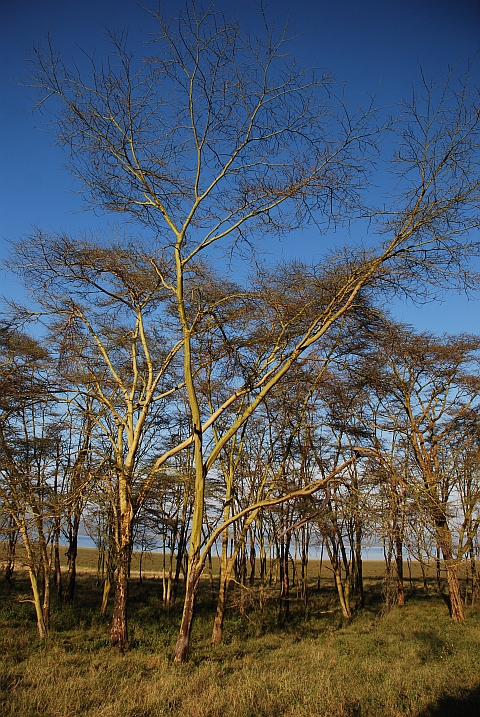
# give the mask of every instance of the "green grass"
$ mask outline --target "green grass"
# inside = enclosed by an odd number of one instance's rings
[[[154,717],[173,714],[184,717],[399,717],[454,717],[480,714],[480,610],[470,608],[464,625],[451,624],[444,602],[431,590],[425,593],[417,587],[404,609],[395,608],[382,617],[379,566],[369,565],[367,606],[348,623],[340,615],[334,593],[324,579],[320,592],[312,588],[307,612],[300,601],[293,600],[290,621],[279,623],[273,590],[261,622],[255,592],[249,593],[244,616],[231,608],[226,619],[224,644],[212,650],[209,643],[214,611],[207,580],[203,584],[193,631],[190,663],[177,667],[171,661],[181,610],[181,601],[169,612],[162,607],[160,580],[147,579],[141,587],[136,579],[130,584],[132,648],[123,656],[108,646],[109,620],[99,616],[100,591],[92,574],[80,575],[75,606],[52,605],[52,632],[44,645],[37,640],[33,605],[18,600],[29,593],[25,576],[18,574],[12,592],[1,580],[0,639],[0,713],[5,717]],[[232,593],[233,602],[239,602],[238,590]]]

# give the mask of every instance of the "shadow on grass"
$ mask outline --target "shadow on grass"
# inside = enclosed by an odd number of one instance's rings
[[[474,689],[469,691],[463,697],[446,696],[441,698],[433,705],[426,708],[418,713],[417,717],[478,717],[480,714],[480,685]]]

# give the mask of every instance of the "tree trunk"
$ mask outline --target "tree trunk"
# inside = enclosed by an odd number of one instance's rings
[[[335,582],[338,594],[343,616],[349,620],[352,616],[349,601],[349,590],[350,588],[348,575],[346,579],[345,586],[342,580],[341,570],[341,566],[337,564],[334,569]]]
[[[47,562],[43,561],[44,580],[43,587],[43,603],[42,607],[43,619],[47,632],[48,632],[49,628],[50,618],[50,580],[49,567],[50,569],[48,557],[46,561]]]
[[[222,538],[222,552],[220,562],[220,571],[219,590],[216,614],[212,631],[211,642],[212,646],[217,646],[222,642],[223,636],[223,628],[226,605],[226,599],[231,570],[233,566],[236,556],[236,551],[234,551],[232,556],[229,560],[228,555],[229,529],[228,528],[223,531]],[[228,520],[230,512],[231,488],[230,484],[227,484],[227,491],[224,512],[224,520]]]
[[[436,576],[437,590],[438,594],[441,598],[442,595],[441,574],[440,552],[440,549],[438,548],[437,547],[436,560]]]
[[[102,565],[102,574],[104,575],[102,601],[100,610],[100,614],[105,617],[106,613],[110,591],[115,579],[115,575],[117,559],[116,547],[113,541],[113,536],[109,535],[109,543],[106,552],[106,567],[105,564],[105,557],[104,557]],[[105,551],[104,549],[103,554],[105,556]]]
[[[480,596],[480,569],[479,569],[476,574],[475,583],[475,589],[472,596],[472,608],[476,603]]]
[[[35,570],[31,567],[28,568],[33,597],[37,620],[37,626],[39,637],[42,640],[46,638],[48,634],[48,627],[45,623],[44,616],[37,577]]]
[[[458,566],[453,556],[452,539],[450,530],[444,519],[439,525],[437,522],[437,536],[438,544],[443,556],[446,571],[450,614],[453,621],[457,623],[464,621],[465,617],[464,605],[462,600],[459,580],[458,575]]]
[[[20,529],[25,550],[28,561],[28,569],[37,621],[37,626],[39,637],[42,640],[46,638],[48,634],[48,624],[45,623],[45,617],[41,599],[40,591],[37,572],[35,568],[35,563],[33,551],[26,528],[23,524]]]
[[[319,568],[317,582],[317,591],[320,591],[321,585],[321,577],[323,564],[323,560],[325,543],[325,540],[322,536],[321,550],[319,564]]]
[[[422,575],[423,586],[423,590],[425,593],[428,592],[428,587],[426,573],[424,565],[422,556],[420,556],[420,564]]]
[[[336,526],[336,530],[332,531],[330,535],[323,535],[322,552],[324,543],[326,548],[334,575],[334,580],[343,616],[350,619],[352,615],[350,603],[351,593],[351,580],[348,562],[338,526]],[[345,569],[345,579],[342,579],[342,562]],[[339,551],[342,555],[342,560],[340,560]]]
[[[59,544],[60,532],[60,528],[58,524],[54,531],[54,541],[53,545],[54,557],[54,576],[56,591],[57,598],[60,602],[62,599],[62,580],[60,558],[60,548]]]
[[[180,576],[182,569],[183,562],[185,557],[187,544],[186,537],[187,530],[186,527],[182,527],[182,529],[179,540],[175,565],[175,572],[173,580],[172,590],[171,605],[173,606],[176,602],[180,580]]]
[[[222,572],[220,582],[217,606],[216,614],[212,632],[211,645],[216,646],[222,642],[223,636],[223,628],[226,605],[226,601],[228,585],[230,579],[230,575],[226,575]]]
[[[361,542],[357,542],[355,548],[356,557],[355,558],[355,573],[353,577],[354,581],[355,588],[355,592],[358,596],[358,603],[360,608],[363,608],[365,604],[365,599],[363,577],[363,562],[361,552]]]
[[[78,551],[78,535],[80,520],[80,515],[75,511],[69,533],[69,546],[67,552],[67,557],[68,563],[66,579],[65,583],[64,602],[69,603],[73,602],[74,598],[76,582],[76,562]]]
[[[43,521],[39,520],[37,523],[38,539],[40,550],[40,564],[43,574],[43,601],[42,608],[43,620],[47,633],[49,632],[50,614],[50,574],[51,566],[48,553],[48,549],[43,530]]]
[[[15,526],[12,517],[10,516],[8,525],[9,529],[7,547],[7,558],[5,568],[5,579],[10,586],[13,577],[15,561],[16,546],[19,533],[18,529]]]
[[[458,575],[458,567],[456,563],[446,561],[446,569],[449,601],[450,613],[452,620],[457,623],[463,622],[465,618],[464,605],[462,600]]]
[[[308,561],[309,537],[305,527],[303,525],[301,535],[301,595],[305,609],[307,608],[308,598]]]
[[[128,641],[128,626],[127,613],[128,591],[128,558],[125,553],[130,551],[120,550],[116,580],[115,585],[115,592],[112,622],[110,636],[111,644],[118,647],[122,650],[126,648]]]
[[[289,556],[291,537],[290,533],[287,533],[285,537],[285,541],[282,541],[281,563],[280,608],[280,614],[284,619],[288,619],[290,612],[290,588],[289,565]]]
[[[107,573],[104,580],[102,596],[102,600],[100,609],[100,613],[103,618],[106,614],[108,603],[108,599],[110,594],[112,583],[111,577],[107,571]]]
[[[414,585],[413,582],[412,569],[411,558],[412,557],[408,556],[407,561],[409,576],[410,594],[413,595],[415,591]]]
[[[223,627],[226,608],[226,601],[231,574],[237,561],[238,554],[245,543],[246,537],[252,524],[258,515],[258,510],[254,510],[247,518],[242,528],[237,535],[235,543],[232,541],[230,558],[228,557],[229,529],[225,529],[222,534],[222,553],[220,563],[220,570],[219,591],[216,615],[212,632],[211,645],[215,646],[221,643],[223,638]],[[229,487],[227,487],[226,502],[224,513],[224,521],[228,520],[230,513],[231,489],[231,482]]]
[[[255,537],[252,531],[251,533],[250,538],[250,554],[249,558],[250,562],[250,572],[249,581],[250,587],[254,585],[256,569],[256,560],[255,541]]]
[[[174,663],[185,663],[188,659],[191,630],[193,619],[196,596],[201,574],[203,569],[203,565],[198,558],[189,561],[189,566],[186,583],[186,591],[184,604],[181,624],[174,655]]]
[[[128,618],[127,614],[128,594],[128,580],[132,553],[131,548],[132,526],[132,516],[130,511],[121,515],[120,536],[120,546],[118,556],[118,565],[115,586],[115,595],[111,629],[110,634],[111,644],[123,651],[128,646]]]
[[[403,543],[401,538],[397,533],[395,540],[395,558],[397,578],[397,603],[400,607],[405,605],[404,577],[403,566]]]

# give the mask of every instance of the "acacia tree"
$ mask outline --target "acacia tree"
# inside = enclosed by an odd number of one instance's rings
[[[478,597],[480,587],[480,577],[477,566],[478,550],[478,533],[480,525],[480,474],[479,429],[478,412],[473,412],[465,419],[464,433],[460,440],[456,442],[456,450],[450,457],[450,469],[454,474],[456,500],[454,505],[455,513],[455,529],[458,534],[458,543],[464,547],[464,552],[469,564],[471,584],[471,604],[473,605]]]
[[[309,383],[290,373],[285,381],[279,383],[265,399],[263,405],[242,426],[232,437],[219,456],[218,462],[224,484],[224,493],[221,497],[223,505],[223,522],[228,523],[230,517],[264,500],[287,495],[294,490],[312,482],[316,476],[309,476],[309,480],[298,480],[301,467],[307,459],[306,451],[299,459],[298,436],[302,427],[312,388]],[[234,565],[242,553],[242,581],[246,578],[246,548],[247,538],[250,534],[250,582],[253,583],[255,571],[255,524],[263,519],[261,507],[256,507],[247,512],[234,526],[234,539],[229,555],[229,525],[223,530],[218,603],[216,616],[212,633],[212,645],[218,645],[222,640],[227,591]],[[224,430],[229,428],[229,421],[214,427],[215,442],[220,441]],[[281,567],[282,575],[288,575],[288,549],[283,552],[284,562]],[[243,407],[239,402],[237,410],[241,414]]]
[[[48,554],[48,547],[56,521],[62,513],[61,497],[54,488],[61,471],[60,463],[63,457],[59,450],[61,429],[54,411],[55,397],[52,392],[52,368],[49,355],[36,341],[9,325],[2,325],[0,332],[1,369],[0,438],[0,498],[3,510],[18,530],[25,552],[25,560],[29,575],[36,614],[39,637],[43,639],[48,635],[50,608],[50,558]]]
[[[464,423],[477,408],[480,385],[477,368],[480,339],[470,336],[448,337],[439,338],[426,334],[418,334],[390,325],[377,349],[378,370],[371,374],[382,399],[382,406],[376,417],[383,416],[380,430],[392,432],[402,438],[402,449],[396,467],[390,467],[395,456],[384,457],[381,464],[389,466],[390,479],[394,479],[390,489],[397,503],[400,498],[401,489],[399,483],[411,491],[424,510],[433,528],[437,545],[443,556],[447,577],[449,601],[452,619],[457,622],[464,620],[464,609],[458,578],[458,565],[465,551],[465,528],[459,532],[452,527],[452,497],[457,488],[453,457],[457,443],[461,444],[464,430]],[[402,543],[397,504],[394,525],[394,538]],[[397,552],[397,558],[401,560],[401,547]],[[455,540],[456,533],[461,540]]]
[[[365,376],[365,367],[356,365],[356,381],[360,372],[360,382],[364,384],[360,409],[357,413],[357,419],[365,438],[362,442],[361,451],[367,454],[370,458],[365,471],[369,476],[369,482],[373,500],[371,506],[371,512],[374,516],[375,534],[383,540],[388,578],[391,573],[392,556],[395,558],[396,598],[399,605],[405,605],[403,570],[403,555],[407,516],[407,495],[409,451],[405,449],[405,441],[392,413],[385,417],[384,406],[385,396],[375,382],[375,373]],[[388,584],[388,600],[392,598],[390,588]]]
[[[56,348],[66,383],[67,399],[90,425],[86,436],[96,435],[93,460],[97,473],[105,466],[114,520],[118,564],[111,636],[113,644],[125,645],[127,638],[127,588],[132,546],[133,520],[141,502],[136,503],[136,488],[149,477],[152,468],[145,470],[152,433],[159,439],[162,426],[159,417],[166,396],[175,391],[176,385],[172,363],[182,343],[181,338],[163,346],[161,332],[148,325],[168,296],[149,260],[138,248],[101,245],[97,243],[38,235],[35,242],[26,240],[16,246],[16,264],[21,266],[42,313],[49,321],[51,346]],[[74,472],[80,470],[85,457],[85,448],[79,451]]]
[[[40,90],[40,103],[53,97],[57,101],[54,121],[60,143],[66,147],[74,174],[82,181],[87,199],[93,206],[129,215],[153,231],[160,249],[151,262],[164,289],[171,296],[174,316],[181,338],[182,368],[191,425],[191,437],[173,450],[193,447],[195,476],[193,516],[189,540],[189,564],[184,611],[175,657],[178,662],[187,659],[194,601],[205,559],[201,552],[207,474],[226,444],[301,356],[354,308],[362,293],[376,285],[416,288],[425,281],[464,281],[464,261],[473,248],[467,232],[478,225],[478,114],[464,85],[456,88],[453,80],[436,103],[434,87],[425,87],[426,96],[405,109],[397,156],[402,178],[392,211],[379,213],[387,239],[376,248],[342,251],[312,271],[301,265],[283,274],[282,281],[292,280],[287,301],[277,310],[270,306],[272,347],[241,382],[233,384],[230,396],[211,411],[199,395],[194,339],[197,326],[197,310],[189,301],[185,275],[194,262],[217,245],[230,249],[265,233],[285,234],[313,219],[319,228],[327,220],[354,215],[359,206],[358,190],[365,177],[365,160],[372,134],[366,115],[349,117],[343,104],[334,100],[329,77],[315,78],[284,53],[286,31],[276,35],[266,26],[264,38],[253,41],[241,33],[238,24],[225,19],[212,8],[203,14],[191,4],[171,23],[154,14],[159,34],[151,46],[155,54],[138,64],[127,50],[125,35],[112,35],[113,52],[102,66],[92,60],[89,79],[76,69],[69,69],[50,45],[35,49],[34,85]],[[244,396],[249,399],[211,451],[204,446],[204,437],[217,418]],[[173,454],[166,450],[154,465],[158,471]],[[132,513],[127,500],[120,504],[120,518]],[[122,646],[127,639],[124,631],[114,639]],[[152,472],[151,483],[145,483],[143,497],[155,479]],[[268,285],[260,289],[268,296]]]
[[[67,432],[69,448],[66,452],[67,462],[65,473],[66,483],[65,490],[70,496],[67,505],[66,525],[62,529],[68,540],[68,547],[66,555],[68,564],[65,588],[63,598],[65,602],[73,602],[74,598],[76,582],[76,564],[78,549],[78,537],[83,510],[88,498],[87,487],[91,479],[90,461],[92,457],[91,444],[91,437],[93,422],[91,412],[87,409],[81,416],[79,421],[75,421],[75,416],[70,416]]]

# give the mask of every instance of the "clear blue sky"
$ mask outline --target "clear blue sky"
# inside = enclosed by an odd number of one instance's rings
[[[18,83],[27,70],[24,60],[34,41],[41,41],[50,30],[55,45],[67,59],[80,54],[77,45],[89,51],[104,47],[104,26],[113,29],[129,24],[132,43],[149,31],[149,16],[139,5],[156,6],[148,0],[138,4],[129,0],[0,0],[0,49],[1,95],[0,120],[0,259],[8,252],[6,240],[18,238],[32,227],[72,232],[107,227],[108,217],[82,211],[82,200],[70,175],[61,167],[65,157],[42,127],[43,116],[32,114],[28,91]],[[377,93],[377,103],[391,105],[408,95],[419,77],[418,62],[428,77],[447,71],[448,66],[473,57],[480,47],[480,0],[294,0],[271,0],[267,5],[268,14],[281,26],[288,17],[291,26],[305,32],[294,48],[307,64],[323,67],[345,82],[346,94],[356,102],[364,102],[367,95]],[[395,315],[423,329],[452,332],[466,331],[480,333],[480,304],[450,295],[444,303],[416,309],[396,304]],[[294,248],[284,243],[283,256],[297,255],[303,259],[318,258],[318,242],[313,242],[311,232],[295,237]],[[256,2],[225,0],[216,4],[229,9],[248,22],[254,22]],[[2,295],[16,292],[14,284],[1,275]],[[167,12],[184,4],[177,0],[162,3]],[[474,66],[480,82],[480,56]]]

